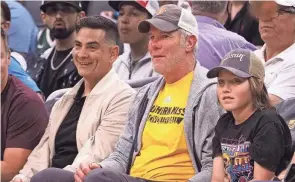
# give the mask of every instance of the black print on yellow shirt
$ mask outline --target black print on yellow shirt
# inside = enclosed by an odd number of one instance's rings
[[[185,110],[185,108],[175,107],[162,107],[155,105],[153,106],[152,107],[152,108],[150,112],[154,114],[163,115],[179,115],[184,116]]]
[[[180,124],[183,119],[183,117],[162,117],[149,115],[148,118],[148,119],[151,123],[164,124]]]
[[[152,108],[148,117],[148,119],[151,123],[164,124],[180,124],[182,121],[184,117],[185,108],[175,107],[165,107],[155,106],[155,104]]]

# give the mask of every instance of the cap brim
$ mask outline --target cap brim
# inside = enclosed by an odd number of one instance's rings
[[[47,7],[57,2],[47,2],[47,3],[40,6],[40,11],[41,9],[44,13],[46,11],[46,7]]]
[[[58,3],[63,3],[73,7],[79,12],[82,11],[82,8],[67,2],[61,1],[60,2],[56,1],[51,1],[53,2],[47,2],[47,3],[40,6],[40,11],[41,9],[44,13],[45,12],[47,7],[53,4]]]
[[[295,3],[287,0],[275,0],[276,3],[283,6],[290,6],[288,7],[292,6],[290,7],[295,7]]]
[[[114,10],[119,11],[119,5],[120,5],[122,1],[115,1],[109,0],[108,2],[109,6],[113,8]]]
[[[141,33],[148,33],[150,30],[150,25],[154,25],[153,26],[161,31],[166,32],[171,32],[176,30],[180,28],[174,24],[164,20],[163,19],[153,18],[154,19],[145,20],[141,22],[140,23],[138,26],[138,31]]]
[[[231,67],[221,66],[217,66],[219,67],[216,67],[212,69],[207,73],[207,77],[209,78],[213,78],[218,77],[218,75],[220,71],[225,69],[226,70],[230,72],[239,77],[244,78],[250,78],[251,76],[251,75],[247,73]]]

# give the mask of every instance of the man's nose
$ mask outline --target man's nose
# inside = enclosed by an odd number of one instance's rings
[[[83,48],[79,48],[81,49],[77,51],[77,56],[80,58],[84,58],[88,56],[86,48],[82,47]]]
[[[154,49],[160,49],[161,48],[161,44],[156,40],[150,40],[149,43],[149,48],[153,50]]]
[[[125,14],[120,17],[121,23],[128,24],[129,22],[129,17]]]
[[[59,19],[61,19],[63,14],[64,13],[60,10],[57,10],[56,14],[56,18]]]

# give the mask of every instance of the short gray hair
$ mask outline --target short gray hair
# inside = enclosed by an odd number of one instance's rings
[[[179,29],[178,30],[179,34],[180,32],[181,40],[184,44],[186,39],[188,36],[194,35],[193,34],[181,28]],[[197,39],[197,43],[195,45],[193,52],[196,52],[198,48],[198,36]]]
[[[191,1],[192,11],[193,14],[203,13],[207,13],[218,14],[223,12],[227,7],[228,1],[220,0],[214,1],[202,0],[194,1],[195,0]]]

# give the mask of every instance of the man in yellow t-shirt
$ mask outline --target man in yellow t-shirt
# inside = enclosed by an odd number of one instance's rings
[[[149,113],[142,137],[142,146],[139,157],[137,156],[131,169],[131,175],[137,177],[162,181],[168,181],[172,179],[181,181],[185,181],[194,175],[194,169],[190,158],[185,140],[184,125],[184,114],[187,101],[193,76],[193,72],[190,72],[182,78],[174,83],[170,84],[166,83],[163,89],[159,93]],[[182,170],[178,169],[182,168]]]
[[[206,77],[207,70],[197,63],[194,55],[197,45],[198,29],[196,19],[190,12],[175,5],[163,5],[153,18],[141,22],[138,27],[140,33],[149,33],[149,51],[152,57],[153,69],[164,76],[139,90],[130,109],[127,125],[116,146],[116,150],[108,158],[97,164],[82,163],[74,175],[75,181],[96,182],[144,182],[148,181],[175,182],[180,181],[207,182],[211,181],[212,165],[212,139],[216,122],[223,112],[218,105],[216,91],[216,83]],[[47,176],[58,176],[64,182],[71,181],[73,173],[53,169],[47,172]],[[143,6],[149,1],[142,1]]]

